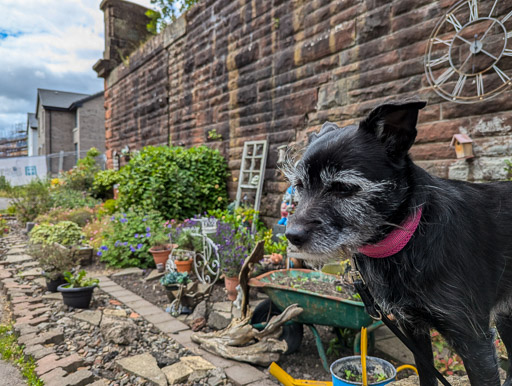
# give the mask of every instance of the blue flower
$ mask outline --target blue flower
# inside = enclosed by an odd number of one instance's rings
[[[148,232],[146,235],[146,237],[149,237],[147,238],[151,237],[151,233]]]
[[[139,234],[137,232],[134,236],[135,238],[139,238]]]
[[[150,227],[146,227],[146,231],[149,232],[150,231]]]
[[[115,216],[112,216],[111,219],[111,221],[115,221]]]
[[[143,218],[142,221],[145,222],[148,220],[145,218]]]
[[[122,223],[126,223],[128,220],[125,218],[121,218],[120,221]]]
[[[126,246],[127,244],[127,242],[123,242],[123,246]]]
[[[100,249],[106,251],[108,251],[108,247],[106,246],[101,246]]]
[[[137,249],[141,249],[143,246],[144,245],[140,243],[137,245]]]
[[[100,251],[98,251],[97,254],[97,256],[102,256],[102,252]]]
[[[116,241],[115,244],[116,247],[120,245],[122,243],[120,241]]]
[[[130,249],[133,253],[134,252],[137,250],[132,246],[134,245],[130,245]]]

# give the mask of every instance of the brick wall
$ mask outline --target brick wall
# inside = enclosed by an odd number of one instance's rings
[[[417,95],[430,103],[420,114],[419,135],[411,154],[416,162],[431,172],[443,177],[471,180],[494,180],[504,178],[504,161],[511,155],[512,99],[510,90],[490,101],[469,105],[462,105],[445,101],[433,92],[426,81],[423,64],[426,44],[437,21],[454,4],[455,0],[339,0],[204,0],[158,36],[152,38],[113,70],[104,72],[105,86],[107,156],[128,144],[132,150],[148,144],[166,144],[191,146],[203,143],[220,149],[227,158],[231,172],[230,193],[234,198],[243,142],[249,140],[267,138],[270,144],[261,210],[267,219],[279,217],[279,203],[287,184],[276,167],[278,146],[292,142],[304,143],[308,134],[317,129],[327,120],[343,125],[355,122],[377,104],[389,98],[399,99]],[[471,161],[457,160],[449,144],[452,135],[460,131],[469,134],[475,141],[476,158]],[[222,140],[208,141],[207,136],[212,128],[222,135]]]
[[[83,152],[88,150],[92,147],[97,148],[103,154],[105,150],[105,132],[104,128],[105,124],[104,115],[104,98],[101,94],[96,97],[85,101],[77,110],[79,122],[78,142],[78,151]],[[81,157],[85,157],[85,153],[80,153]]]

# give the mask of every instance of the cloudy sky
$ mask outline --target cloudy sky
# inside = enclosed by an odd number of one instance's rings
[[[101,0],[0,0],[0,137],[13,130],[15,124],[21,122],[25,126],[27,112],[35,112],[37,88],[42,88],[91,94],[103,90],[103,79],[97,77],[91,66],[102,57],[104,46],[104,29],[103,14],[99,7]],[[132,2],[151,8],[150,0],[132,0]]]

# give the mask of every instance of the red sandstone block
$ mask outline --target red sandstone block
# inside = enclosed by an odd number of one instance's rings
[[[36,326],[40,323],[46,322],[49,320],[49,316],[45,316],[35,317],[35,318],[30,315],[31,316],[27,316],[17,319],[15,326],[16,325],[27,324],[32,326]]]
[[[51,354],[36,362],[36,373],[40,376],[55,369],[59,367],[63,369],[68,372],[76,371],[83,363],[83,359],[77,354],[73,354],[69,356],[63,358],[59,358],[56,354]]]

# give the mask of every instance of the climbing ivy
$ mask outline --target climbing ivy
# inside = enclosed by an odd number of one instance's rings
[[[178,17],[201,0],[151,0],[151,4],[157,7],[159,10],[149,10],[145,13],[151,20],[147,25],[148,31],[154,34],[156,34],[163,30],[169,24],[176,20]]]

